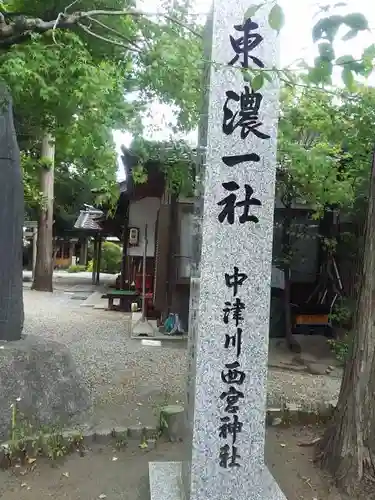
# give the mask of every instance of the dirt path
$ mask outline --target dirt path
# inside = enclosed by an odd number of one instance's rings
[[[183,444],[159,443],[155,450],[145,452],[132,443],[124,451],[116,451],[110,447],[102,448],[98,446],[87,452],[86,456],[82,458],[77,455],[72,456],[52,468],[50,462],[39,460],[34,471],[23,475],[23,468],[16,468],[12,471],[0,472],[0,498],[6,500],[46,500],[52,498],[71,500],[93,500],[101,498],[111,500],[149,500],[148,477],[148,461],[180,460],[184,456]],[[330,484],[328,480],[312,463],[313,449],[299,447],[297,442],[311,439],[316,434],[312,429],[300,428],[283,429],[269,428],[267,437],[266,456],[268,465],[284,492],[288,500],[344,500]]]

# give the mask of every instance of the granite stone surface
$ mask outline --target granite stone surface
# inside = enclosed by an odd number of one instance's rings
[[[181,485],[181,462],[149,462],[149,472],[150,488],[151,500],[183,500],[183,497]]]
[[[16,403],[18,409],[17,416],[22,416],[32,426],[33,432],[43,427],[55,426],[59,429],[70,427],[81,422],[91,404],[89,393],[80,380],[76,367],[66,346],[56,342],[47,341],[41,337],[29,335],[22,339],[12,342],[0,342],[0,409],[0,441],[4,441],[10,438],[10,427],[12,411],[11,406]]]
[[[244,0],[237,3],[215,0],[206,38],[212,51],[205,58],[211,61],[206,79],[208,86],[200,136],[198,184],[204,191],[198,191],[194,237],[196,246],[196,263],[192,280],[189,351],[189,375],[187,397],[187,430],[189,434],[187,459],[182,468],[185,495],[190,500],[252,500],[283,499],[283,495],[264,464],[265,415],[274,201],[276,165],[276,143],[278,112],[278,84],[275,80],[266,84],[254,94],[242,70],[242,64],[256,70],[262,63],[266,70],[278,65],[278,50],[277,33],[268,26],[267,20],[273,2],[269,0],[244,27],[245,15],[251,4]],[[245,212],[246,190],[252,201]],[[251,46],[244,58],[244,46]],[[248,110],[254,111],[249,119]]]

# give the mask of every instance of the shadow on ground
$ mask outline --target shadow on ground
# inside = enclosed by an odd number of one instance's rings
[[[149,451],[141,450],[134,442],[121,451],[108,447],[102,448],[98,446],[87,452],[84,458],[74,455],[52,466],[47,460],[38,459],[35,470],[23,474],[25,470],[20,467],[9,471],[0,472],[0,498],[7,500],[46,500],[52,498],[71,500],[93,500],[97,499],[120,500],[149,500],[148,461],[167,461],[181,460],[184,456],[184,445],[159,442],[155,450]],[[328,478],[312,465],[313,449],[298,446],[299,441],[308,441],[320,431],[309,428],[294,427],[289,429],[269,428],[266,447],[266,459],[270,469],[284,491],[288,500],[346,500],[332,486]]]

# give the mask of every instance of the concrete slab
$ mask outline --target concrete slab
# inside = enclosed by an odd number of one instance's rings
[[[143,320],[139,320],[137,323],[133,323],[131,329],[131,335],[137,337],[141,336],[145,336],[154,338],[154,337],[157,332],[157,325],[156,321],[150,320],[151,321],[146,320],[142,321]]]
[[[108,301],[106,299],[102,299],[102,297],[103,293],[97,291],[93,293],[79,306],[83,307],[93,307],[104,304],[107,305]]]
[[[182,468],[181,462],[149,462],[149,472],[150,486],[151,500],[181,500],[183,499],[181,478]]]
[[[178,342],[179,341],[183,341],[187,342],[188,338],[188,336],[187,335],[179,336],[170,336],[158,333],[154,334],[156,335],[150,336],[151,340],[165,341],[174,341]],[[135,335],[131,334],[131,339],[136,339],[141,340],[145,338],[144,336]]]

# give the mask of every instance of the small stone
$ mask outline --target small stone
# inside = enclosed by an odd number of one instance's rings
[[[141,439],[143,435],[143,428],[140,426],[133,426],[128,428],[128,434],[129,438],[134,439]]]
[[[274,418],[271,425],[273,426],[277,426],[281,425],[283,421],[282,420],[281,418],[277,417],[278,418]]]
[[[99,430],[93,434],[92,438],[93,442],[100,444],[107,444],[110,440],[112,436],[112,431],[108,429],[102,429],[104,430]]]
[[[299,412],[301,409],[300,405],[294,404],[290,404],[289,402],[286,406],[286,410],[289,412],[294,413]]]
[[[156,439],[147,439],[147,445],[149,450],[151,450],[155,449],[156,445]]]

